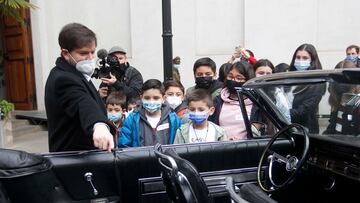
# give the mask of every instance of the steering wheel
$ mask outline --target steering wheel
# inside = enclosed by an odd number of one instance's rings
[[[271,193],[285,187],[293,181],[304,164],[306,160],[309,149],[309,139],[307,129],[303,126],[295,123],[286,126],[276,133],[268,143],[264,150],[262,154],[258,165],[257,176],[257,180],[258,184],[263,191]],[[304,146],[300,160],[295,156],[289,154],[286,157],[279,154],[272,150],[271,149],[273,144],[279,137],[292,128],[298,129],[302,131],[302,135],[304,138]],[[290,172],[292,174],[281,184],[276,184],[273,179],[273,164],[277,162],[278,163],[284,163],[286,171]],[[269,163],[268,170],[269,179],[272,186],[268,188],[264,186],[261,180],[261,171],[266,154],[270,154],[266,157]]]

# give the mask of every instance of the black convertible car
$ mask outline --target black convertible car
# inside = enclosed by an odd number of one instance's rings
[[[111,153],[100,151],[87,151],[41,154],[32,154],[24,152],[4,149],[0,149],[0,202],[71,202],[75,203],[90,202],[104,203],[109,202],[142,202],[147,203],[172,202],[231,202],[231,198],[238,202],[245,198],[241,193],[248,186],[256,186],[246,190],[249,196],[264,193],[266,198],[246,200],[253,202],[359,202],[357,191],[360,187],[360,69],[342,69],[342,70],[281,73],[252,79],[237,91],[240,101],[245,98],[250,98],[253,103],[253,117],[245,119],[248,135],[248,140],[148,147],[116,149]],[[245,116],[246,107],[240,105]],[[237,201],[236,195],[242,199]]]

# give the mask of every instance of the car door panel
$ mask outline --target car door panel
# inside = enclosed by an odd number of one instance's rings
[[[163,148],[172,147],[182,157],[188,160],[200,171],[202,176],[208,179],[222,177],[229,175],[234,176],[237,184],[256,181],[256,172],[258,161],[262,151],[265,147],[268,140],[265,139],[261,140],[250,140],[246,142],[222,142],[165,146]],[[116,156],[117,162],[116,167],[120,174],[121,190],[121,195],[122,202],[150,202],[154,199],[158,202],[166,201],[166,198],[160,201],[158,198],[165,195],[164,188],[159,187],[160,181],[160,170],[159,165],[155,157],[152,147],[143,147],[145,148],[129,149],[118,151]],[[275,144],[279,152],[284,151],[290,146],[289,140],[280,140]],[[224,185],[222,181],[218,181],[218,183],[211,186],[216,187],[220,185]]]
[[[113,153],[101,152],[93,152],[83,153],[79,153],[63,155],[47,156],[51,161],[53,165],[53,171],[72,199],[76,201],[83,200],[106,198],[110,201],[118,199],[117,179],[116,177]],[[90,182],[86,180],[85,175],[87,173],[92,173],[92,178],[93,188]],[[94,188],[99,192],[96,196],[94,193]]]
[[[160,168],[152,147],[118,149],[111,153],[99,151],[54,153],[41,155],[45,160],[49,160],[53,166],[48,171],[17,177],[1,179],[4,187],[12,202],[71,202],[75,203],[94,202],[169,202],[160,178]],[[176,145],[163,146],[164,148],[173,147],[179,155],[193,163],[205,180],[211,191],[220,201],[214,202],[222,202],[227,198],[223,188],[224,182],[221,178],[228,175],[233,176],[236,185],[256,181],[256,169],[260,155],[269,139],[254,140],[231,142],[222,142]],[[291,145],[289,140],[278,140],[275,144],[279,152],[287,150]],[[94,189],[90,182],[86,181],[84,175],[90,172],[93,176],[92,184],[99,193],[94,195]]]

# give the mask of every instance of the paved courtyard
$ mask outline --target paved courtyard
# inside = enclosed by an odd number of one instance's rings
[[[7,147],[8,148],[12,149],[21,150],[28,152],[35,153],[44,153],[48,152],[48,132],[46,131],[37,131],[39,132],[35,132],[18,136],[14,137],[13,144]]]

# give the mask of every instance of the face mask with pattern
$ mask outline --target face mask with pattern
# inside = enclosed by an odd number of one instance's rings
[[[143,108],[147,110],[148,112],[152,113],[156,112],[160,110],[162,104],[161,101],[146,100],[142,100],[143,104]]]

